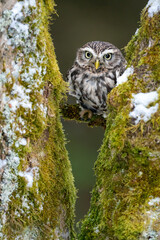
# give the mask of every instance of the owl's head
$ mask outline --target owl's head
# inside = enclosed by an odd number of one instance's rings
[[[112,44],[107,42],[97,41],[93,41],[87,43],[78,50],[76,60],[79,65],[83,68],[87,68],[93,71],[94,72],[99,72],[110,69],[113,69],[125,63],[125,60],[120,50]]]

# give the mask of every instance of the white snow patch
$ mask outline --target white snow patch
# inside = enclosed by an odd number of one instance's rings
[[[23,146],[27,145],[27,140],[24,138],[20,138],[16,141],[15,146],[18,147],[21,145]]]
[[[0,169],[4,167],[7,163],[8,162],[4,159],[5,160],[0,159]]]
[[[37,68],[35,67],[30,67],[29,70],[29,74],[32,75],[36,74],[37,70]]]
[[[6,13],[7,17],[5,28],[7,31],[3,33],[6,40],[4,43],[7,50],[10,43],[12,48],[20,46],[22,51],[17,53],[15,61],[12,61],[11,67],[6,69],[6,73],[0,73],[0,94],[2,94],[2,100],[1,107],[5,123],[3,127],[3,132],[7,140],[8,147],[5,153],[6,157],[4,160],[0,159],[0,168],[4,167],[3,180],[1,183],[1,211],[2,211],[0,227],[0,231],[6,221],[6,214],[8,210],[8,204],[13,193],[16,192],[19,183],[18,178],[19,175],[23,176],[26,180],[27,186],[31,188],[34,181],[39,195],[38,190],[39,168],[37,167],[19,172],[18,166],[19,167],[21,159],[21,155],[15,152],[14,144],[25,146],[27,142],[23,135],[26,131],[32,131],[32,129],[28,129],[28,123],[25,117],[17,117],[16,110],[20,107],[24,107],[24,114],[31,112],[33,108],[30,96],[30,92],[42,94],[38,92],[42,88],[43,76],[46,71],[46,67],[42,67],[39,65],[47,59],[45,57],[37,47],[37,36],[39,33],[40,22],[38,18],[33,20],[34,23],[37,23],[34,29],[30,28],[25,19],[33,14],[37,13],[36,4],[36,0],[25,0],[16,2],[11,10]],[[34,106],[35,110],[40,109],[46,113],[46,109],[41,105],[41,101],[37,98],[37,102],[34,102]],[[30,200],[31,199],[23,198],[22,206],[27,208],[23,214],[25,214],[28,206],[32,206]],[[5,83],[11,83],[12,88],[9,94],[3,91]],[[26,56],[30,56],[30,62],[26,61]],[[16,198],[21,198],[23,197],[16,193]],[[18,148],[19,152],[21,153],[21,148]],[[20,213],[24,210],[21,207]],[[13,77],[15,81],[13,86]],[[27,81],[27,85],[23,83]],[[44,208],[40,205],[40,209]],[[21,138],[18,137],[21,133]],[[34,8],[30,8],[31,5]],[[5,239],[8,239],[4,236]],[[25,238],[30,239],[32,238]]]
[[[19,177],[20,176],[25,178],[27,182],[27,186],[30,187],[32,187],[33,183],[33,174],[32,170],[29,169],[24,172],[20,171],[19,173]]]
[[[42,211],[43,209],[43,205],[42,203],[39,207],[39,210]]]
[[[158,205],[160,202],[160,198],[158,197],[152,199],[147,203],[151,206]]]
[[[20,213],[16,210],[15,213],[16,216],[20,217]]]
[[[12,89],[11,94],[15,96],[16,97],[8,102],[9,106],[12,111],[13,112],[14,112],[21,106],[25,108],[30,108],[28,109],[32,110],[32,103],[30,101],[30,96],[26,94],[26,89],[21,85],[14,84]]]
[[[16,47],[20,46],[23,47],[23,52],[26,54],[30,53],[28,52],[33,52],[36,50],[36,46],[37,40],[35,36],[33,38],[32,36],[31,29],[29,29],[29,24],[25,23],[24,21],[25,17],[30,16],[32,12],[35,12],[36,14],[36,1],[34,0],[23,0],[25,1],[20,1],[15,4],[10,12],[11,13],[9,26],[8,27],[8,33],[7,40],[8,38],[7,44],[12,46],[13,48]],[[39,31],[38,27],[34,29],[34,33],[37,34]],[[31,9],[30,7],[32,7],[32,11]],[[32,42],[31,40],[32,38]]]
[[[20,70],[21,70],[21,67],[17,64],[15,64],[12,62],[14,69],[12,72],[13,77],[16,79],[18,79]]]
[[[117,78],[117,87],[120,83],[121,84],[127,81],[129,76],[133,74],[134,70],[133,66],[132,66],[128,68],[127,68],[121,76]]]
[[[149,239],[154,240],[159,239],[160,234],[159,230],[158,233],[154,228],[155,222],[158,221],[159,217],[160,217],[160,213],[159,208],[160,198],[158,197],[154,198],[153,200],[153,198],[147,203],[151,206],[152,210],[146,211],[146,217],[144,217],[148,220],[144,223],[146,224],[145,229],[142,234],[142,237],[145,237],[145,239]]]
[[[17,179],[17,175],[16,177],[17,171],[17,169],[19,165],[20,160],[16,153],[15,154],[12,150],[9,155],[6,158],[7,166],[8,167],[4,169],[3,178],[3,180],[1,184],[2,189],[1,196],[1,204],[2,208],[7,209],[8,203],[10,200],[10,196],[15,189],[17,189],[18,185],[16,181]],[[14,173],[13,171],[14,168]]]
[[[152,117],[150,116],[156,112],[157,112],[158,108],[158,103],[153,106],[148,108],[148,105],[158,100],[158,95],[157,91],[152,91],[154,92],[144,93],[132,94],[133,97],[132,102],[133,106],[134,104],[134,110],[131,112],[130,112],[129,116],[136,119],[135,121],[136,125],[140,120],[144,120],[144,122],[146,122]]]
[[[10,36],[10,37],[7,42],[9,44],[7,45],[12,45],[17,46],[23,44],[24,39],[28,39],[29,35],[29,24],[23,23],[19,21],[22,19],[23,19],[23,15],[22,10],[21,12],[23,6],[23,2],[17,2],[13,8],[12,11],[12,16],[11,14],[12,21],[8,29]]]
[[[48,111],[47,107],[42,104],[39,105],[39,106],[45,117],[47,114],[47,109]]]
[[[100,232],[98,226],[96,227],[94,227],[94,231],[96,234]]]
[[[148,8],[148,16],[150,17],[154,17],[152,16],[160,11],[160,0],[149,0],[147,6],[146,4],[146,8]]]
[[[153,102],[157,100],[158,100],[158,95],[157,91],[153,91],[151,92],[145,93],[141,93],[133,94],[134,102],[135,105],[137,105],[141,104],[145,106],[146,107]]]
[[[138,27],[135,33],[135,35],[137,35],[139,30],[139,29]]]
[[[14,18],[16,15],[16,17],[20,15],[18,14],[20,14],[22,18],[23,15],[21,15],[22,13],[22,9],[23,7],[28,8],[30,6],[36,7],[36,1],[34,0],[25,0],[23,1],[17,2],[12,9],[13,14]]]
[[[27,187],[32,187],[34,179],[34,178],[37,179],[38,171],[39,171],[38,167],[33,167],[35,168],[30,169],[32,168],[29,168],[25,171],[24,172],[20,171],[19,172],[19,176],[24,177],[26,179],[27,183]]]
[[[25,5],[24,3],[24,5],[28,7],[28,5],[35,7],[36,7],[36,1],[34,0],[24,0]]]
[[[21,138],[19,141],[20,145],[24,145],[23,146],[27,145],[27,142],[25,138]]]
[[[17,2],[12,9],[13,15],[14,16],[15,16],[21,12],[23,6],[23,2],[21,1],[22,2]]]
[[[150,38],[149,40],[148,47],[149,48],[151,48],[153,46],[154,42],[155,41]]]
[[[1,73],[0,76],[0,86],[4,83],[6,82],[6,73]]]
[[[28,209],[29,211],[30,207],[29,204],[27,203],[29,203],[27,198],[24,194],[24,196],[22,196],[22,207]]]
[[[5,224],[7,219],[6,215],[6,211],[2,216],[2,220],[3,226]],[[3,239],[6,240],[7,240],[7,238]]]
[[[138,175],[140,178],[143,174],[143,172],[141,171],[139,171]]]
[[[143,239],[156,240],[160,239],[158,238],[160,235],[156,232],[153,230],[149,228],[148,230],[143,232],[142,235]]]
[[[23,124],[21,125],[24,126],[25,124],[24,118],[23,120],[20,116],[18,119],[19,123]]]

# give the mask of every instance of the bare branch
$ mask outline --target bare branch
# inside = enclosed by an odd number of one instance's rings
[[[80,116],[80,112],[81,110],[78,104],[74,105],[73,105],[66,104],[61,106],[61,111],[62,115],[65,120],[73,120],[81,122],[86,123],[91,127],[100,126],[104,128],[105,128],[106,124],[106,120],[105,119],[102,115],[98,115],[94,114],[92,115],[91,119],[88,119],[88,115],[86,113],[83,118],[83,120]]]

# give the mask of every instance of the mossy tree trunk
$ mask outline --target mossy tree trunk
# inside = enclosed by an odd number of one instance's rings
[[[128,63],[128,68],[131,67],[133,74],[130,74],[127,81],[113,89],[108,97],[108,115],[106,121],[106,129],[104,139],[98,159],[95,165],[95,170],[97,178],[96,185],[92,193],[91,207],[88,214],[82,222],[81,233],[78,239],[85,240],[94,239],[117,240],[160,239],[160,108],[160,17],[160,1],[150,0],[142,12],[141,17],[141,25],[126,48],[126,59]],[[123,76],[123,81],[126,77],[126,71]]]
[[[59,110],[59,103],[66,88],[58,68],[51,39],[48,30],[48,18],[54,8],[54,1],[50,0],[26,0],[20,1],[12,0],[2,0],[0,4],[0,90],[0,179],[1,202],[0,211],[0,239],[27,239],[55,239],[74,239],[73,223],[74,217],[75,191],[70,165],[65,147],[64,135],[60,121]]]

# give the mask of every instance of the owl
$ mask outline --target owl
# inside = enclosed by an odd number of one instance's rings
[[[73,65],[67,74],[67,80],[69,84],[69,94],[75,97],[80,105],[82,110],[80,114],[82,118],[84,114],[88,110],[91,112],[96,114],[105,116],[107,106],[106,102],[108,93],[116,86],[117,78],[122,75],[125,69],[126,62],[120,50],[112,44],[108,42],[97,41],[93,41],[87,43],[79,49],[78,49],[77,53],[76,58]]]

